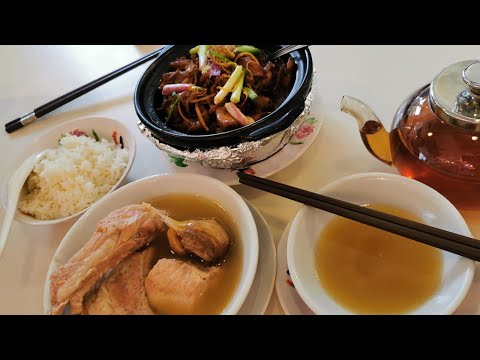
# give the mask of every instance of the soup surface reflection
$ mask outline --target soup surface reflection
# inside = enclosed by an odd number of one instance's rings
[[[341,217],[337,217],[326,226],[319,239],[315,256],[316,274],[326,293],[347,310],[360,314],[399,314],[411,311],[425,303],[438,289],[441,281],[443,264],[441,252],[437,249],[409,239],[347,219]],[[403,210],[385,205],[375,204],[367,207],[418,222],[423,222],[420,218]]]

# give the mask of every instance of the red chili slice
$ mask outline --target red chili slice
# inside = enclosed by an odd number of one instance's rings
[[[118,145],[119,143],[117,137],[118,134],[117,131],[114,131],[112,135],[113,139],[115,144]]]

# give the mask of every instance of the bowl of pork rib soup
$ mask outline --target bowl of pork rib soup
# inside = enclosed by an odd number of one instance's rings
[[[139,315],[168,314],[237,314],[249,292],[256,272],[259,251],[257,230],[253,216],[241,196],[229,187],[217,180],[206,176],[187,174],[164,174],[145,178],[128,184],[103,198],[88,210],[73,226],[65,236],[52,259],[45,284],[44,297],[44,311],[48,314],[91,314],[106,315],[135,314]]]

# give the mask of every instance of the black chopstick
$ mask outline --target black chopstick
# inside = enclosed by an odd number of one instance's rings
[[[53,111],[67,103],[102,85],[119,76],[156,57],[163,52],[167,50],[171,46],[164,46],[137,60],[118,69],[95,80],[84,85],[61,96],[33,110],[32,112],[20,117],[5,124],[5,129],[7,133],[11,133],[23,127]]]
[[[256,182],[260,182],[267,185],[280,188],[293,193],[300,194],[307,197],[313,197],[316,199],[329,204],[354,211],[359,211],[367,215],[396,224],[414,229],[440,237],[445,237],[452,238],[457,242],[480,249],[480,241],[458,234],[409,220],[396,216],[388,214],[375,210],[364,207],[344,201],[308,191],[300,189],[284,184],[246,174],[242,172],[238,176],[242,179],[250,179]]]
[[[480,262],[480,242],[475,239],[419,223],[343,201],[276,182],[247,174],[242,172],[238,172],[239,179],[240,183],[247,185],[332,213],[356,221],[390,232],[466,257]]]

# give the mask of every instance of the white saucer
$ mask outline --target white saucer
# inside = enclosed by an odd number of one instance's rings
[[[246,299],[238,314],[241,315],[263,315],[267,308],[273,291],[275,279],[276,267],[276,251],[273,237],[266,221],[262,214],[248,201],[244,199],[251,211],[257,227],[259,244],[259,255],[256,275],[249,294]]]
[[[290,277],[287,272],[288,271],[287,256],[287,241],[291,225],[291,221],[287,226],[282,235],[277,250],[277,265],[276,283],[275,288],[282,308],[287,315],[315,315],[303,301],[295,289],[292,285]],[[469,292],[462,303],[453,314],[458,315],[480,315],[480,263],[476,262],[476,268],[475,275]]]

